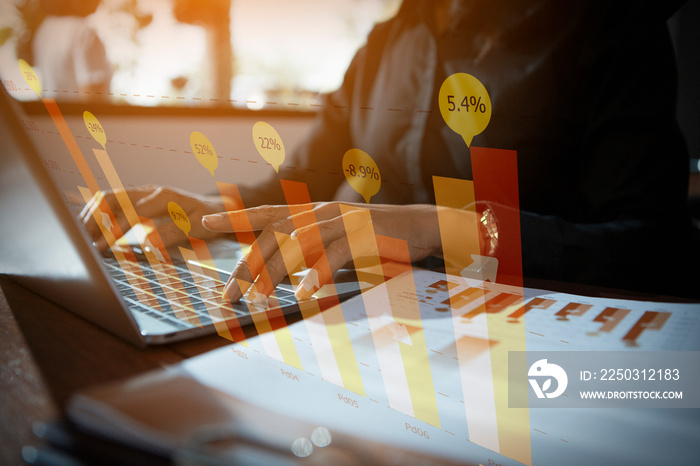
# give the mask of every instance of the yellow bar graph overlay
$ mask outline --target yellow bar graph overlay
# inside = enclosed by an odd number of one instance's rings
[[[429,363],[427,346],[423,333],[421,316],[417,301],[410,308],[401,306],[391,297],[395,295],[386,281],[382,297],[376,295],[383,288],[376,288],[373,292],[373,300],[369,301],[363,292],[364,306],[370,326],[390,406],[395,409],[432,425],[440,426],[436,395]],[[405,262],[410,262],[407,245],[404,241],[375,235],[369,210],[341,205],[341,209],[350,247],[359,280],[377,284],[384,281],[384,269],[381,262],[379,242],[384,247],[403,252]]]
[[[470,298],[484,310],[470,315],[472,328],[482,332],[485,341],[494,341],[498,344],[489,344],[479,351],[489,357],[473,356],[474,348],[459,343],[466,341],[456,334],[457,347],[470,440],[476,443],[527,464],[531,464],[529,410],[508,408],[508,351],[522,351],[526,349],[525,339],[526,335],[524,321],[508,322],[501,315],[487,312],[487,299],[485,291],[481,290]],[[439,177],[433,177],[440,230],[447,273],[456,276],[472,262],[472,255],[480,255],[478,226],[476,218],[474,185],[473,181]],[[463,317],[463,297],[451,291],[450,300],[455,320]],[[517,298],[515,302],[509,302],[508,307],[519,306]],[[482,381],[491,381],[488,385]]]

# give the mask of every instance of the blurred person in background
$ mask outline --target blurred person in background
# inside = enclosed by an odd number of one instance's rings
[[[498,230],[499,238],[520,234],[522,242],[522,272],[525,279],[539,279],[675,295],[698,294],[689,273],[697,273],[690,260],[690,221],[687,210],[688,152],[676,120],[676,65],[666,20],[684,3],[680,1],[630,2],[534,0],[405,0],[396,17],[376,26],[354,58],[339,89],[325,96],[316,123],[305,141],[266,184],[251,187],[238,180],[245,211],[213,215],[221,198],[182,193],[175,188],[147,187],[130,190],[132,201],[144,216],[167,216],[166,203],[176,195],[192,222],[195,237],[233,232],[232,220],[249,220],[261,233],[257,241],[272,282],[279,282],[286,273],[274,232],[291,234],[295,231],[278,179],[305,182],[312,201],[327,201],[313,205],[332,272],[352,259],[337,201],[360,203],[356,206],[369,209],[376,234],[406,240],[413,261],[442,253],[432,180],[432,176],[472,179],[470,151],[461,137],[444,123],[437,99],[441,83],[453,73],[469,73],[481,81],[489,93],[494,111],[487,130],[475,137],[471,146],[517,150],[520,232]],[[348,185],[341,173],[336,177],[319,175],[340,171],[344,152],[357,147],[370,154],[382,172],[383,185],[368,206]],[[237,301],[243,293],[235,278],[246,284],[261,279],[261,263],[240,262],[226,288],[229,298]],[[91,202],[83,212],[84,221],[102,249],[107,247],[91,217],[99,202]],[[476,208],[478,217],[488,210],[495,226],[508,207],[491,203]],[[166,221],[160,235],[169,244],[182,234]],[[107,202],[127,227],[114,196],[107,192],[100,202]],[[272,291],[271,283],[265,283],[262,292]],[[495,248],[489,253],[498,258],[501,251]]]
[[[106,99],[112,77],[112,70],[103,44],[96,32],[90,25],[87,17],[95,12],[100,2],[99,0],[26,0],[17,7],[25,23],[25,32],[19,41],[17,55],[32,65],[38,75],[42,87],[48,91],[48,97],[64,100],[82,101]]]

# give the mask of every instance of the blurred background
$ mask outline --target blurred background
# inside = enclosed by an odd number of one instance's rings
[[[400,6],[401,0],[304,0],[291,2],[283,0],[103,0],[95,3],[94,11],[85,15],[85,2],[74,0],[0,0],[0,39],[3,59],[25,58],[36,70],[43,85],[46,78],[40,65],[32,62],[31,49],[53,47],[55,44],[27,44],[40,39],[40,33],[33,34],[48,17],[81,15],[102,43],[112,74],[106,94],[109,102],[142,106],[171,106],[232,105],[236,107],[261,108],[265,102],[275,102],[279,109],[294,110],[314,99],[320,93],[337,88],[353,55],[364,42],[373,25],[392,16]],[[47,89],[57,94],[45,96],[60,99],[76,98],[74,89]]]
[[[158,110],[188,108],[313,114],[318,108],[318,95],[338,88],[352,56],[363,45],[373,25],[395,15],[402,0],[0,0],[0,70],[16,70],[17,58],[24,58],[34,67],[45,90],[42,95],[61,101],[76,101],[108,104],[101,112]],[[689,0],[669,21],[669,28],[676,48],[679,73],[678,118],[689,146],[691,174],[688,204],[700,232],[700,68],[700,0]],[[80,57],[68,55],[80,49],[96,68],[92,72],[93,82],[79,83],[66,78],[70,68],[79,66]],[[4,87],[26,87],[18,74],[2,77]],[[21,100],[36,100],[36,93],[20,90],[12,95]],[[51,79],[62,72],[66,74],[62,82],[54,84]],[[88,75],[84,70],[72,70],[78,75]]]

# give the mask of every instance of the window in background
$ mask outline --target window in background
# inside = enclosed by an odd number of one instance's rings
[[[308,103],[313,101],[319,93],[334,90],[341,84],[344,73],[358,48],[364,44],[368,33],[376,22],[386,20],[394,14],[401,2],[397,0],[307,0],[292,2],[284,0],[233,0],[232,17],[232,31],[234,58],[233,98],[239,101],[248,100],[250,108],[260,108],[264,102],[277,102],[278,109],[295,104],[308,108]]]
[[[314,110],[309,106],[320,93],[337,88],[352,57],[363,44],[373,25],[392,16],[401,4],[399,0],[210,0],[105,0],[90,20],[103,41],[114,70],[111,88],[113,101],[141,106],[187,106],[230,105],[241,108],[283,110]]]
[[[93,29],[104,46],[112,74],[108,92],[98,93],[113,103],[140,106],[203,106],[220,105],[251,109],[292,110],[313,110],[312,104],[320,93],[330,91],[338,87],[353,55],[364,43],[373,25],[394,15],[402,0],[102,0],[96,10],[85,18],[85,23]],[[63,11],[75,5],[72,0],[7,0],[0,3],[0,60],[8,63],[3,69],[13,69],[21,55],[22,44],[32,26],[22,14],[21,7],[30,3],[40,5],[47,1],[52,10]],[[75,89],[49,89],[46,96],[60,100],[73,98],[80,93]],[[23,100],[35,99],[36,95],[30,92],[17,96]],[[2,79],[22,82],[18,73]],[[43,16],[49,11],[42,8],[32,8]]]

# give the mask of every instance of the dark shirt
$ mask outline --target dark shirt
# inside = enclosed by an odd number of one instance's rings
[[[452,15],[448,29],[437,33],[429,1],[407,0],[396,17],[376,26],[352,62],[339,89],[325,97],[320,115],[307,141],[281,166],[279,178],[306,181],[312,200],[364,201],[345,181],[340,161],[349,148],[363,149],[378,163],[383,183],[371,203],[434,203],[432,175],[472,179],[470,151],[461,136],[450,129],[441,118],[437,98],[440,85],[447,76],[460,71],[477,77],[488,91],[494,111],[487,129],[473,139],[471,146],[517,150],[519,194],[524,276],[624,288],[684,294],[677,280],[689,227],[686,208],[689,157],[675,119],[676,73],[672,46],[665,22],[673,7],[669,2],[659,7],[624,2],[498,1],[462,2]],[[284,203],[277,179],[244,195],[245,202]]]

